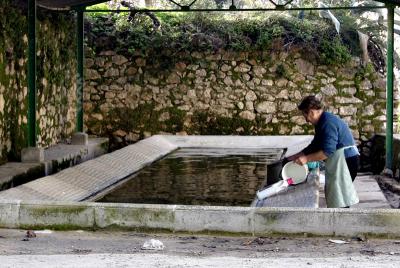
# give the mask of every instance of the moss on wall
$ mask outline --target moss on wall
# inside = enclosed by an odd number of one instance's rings
[[[241,118],[236,115],[232,117],[222,116],[217,115],[211,112],[197,111],[193,114],[191,127],[186,131],[192,134],[205,135],[245,135],[258,134],[256,129],[258,124],[246,119]]]

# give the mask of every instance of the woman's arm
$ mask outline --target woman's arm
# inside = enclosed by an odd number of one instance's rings
[[[299,158],[299,157],[304,155],[304,154],[301,150],[301,152],[295,154],[288,157],[287,156],[287,160],[292,161],[298,158]]]
[[[324,152],[323,150],[318,150],[320,151],[306,155],[301,155],[295,159],[293,159],[294,162],[300,165],[303,165],[307,163],[308,162],[315,161],[319,161],[327,159],[328,157]]]

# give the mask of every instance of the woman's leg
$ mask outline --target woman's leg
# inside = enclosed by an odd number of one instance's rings
[[[359,155],[347,158],[346,157],[346,162],[352,178],[352,181],[354,181],[356,177],[359,165]]]

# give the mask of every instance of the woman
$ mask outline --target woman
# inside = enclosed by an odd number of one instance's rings
[[[357,194],[352,183],[357,175],[359,157],[359,153],[350,130],[346,122],[337,116],[328,112],[324,111],[322,103],[314,96],[308,96],[303,99],[298,108],[302,113],[306,121],[314,125],[315,129],[315,134],[311,144],[300,152],[287,158],[288,159],[300,165],[306,164],[308,162],[325,160],[326,173],[325,194],[328,207],[348,207],[359,202]]]

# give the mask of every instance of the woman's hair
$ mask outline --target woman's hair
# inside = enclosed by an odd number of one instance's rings
[[[323,109],[323,105],[321,101],[314,96],[312,95],[304,97],[300,104],[298,105],[298,109],[301,111],[308,113],[308,111],[312,109],[316,110]]]

